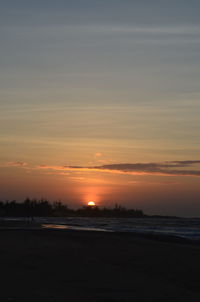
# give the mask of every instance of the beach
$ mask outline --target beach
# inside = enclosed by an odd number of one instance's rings
[[[0,257],[1,279],[0,301],[46,301],[51,302],[70,301],[74,302],[85,301],[123,302],[144,301],[197,301],[200,297],[199,277],[200,267],[200,247],[188,244],[156,240],[151,238],[144,238],[128,233],[62,230],[34,229],[11,229],[5,228],[0,230]]]

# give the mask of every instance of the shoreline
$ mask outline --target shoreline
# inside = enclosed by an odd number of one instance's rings
[[[148,239],[163,242],[167,242],[177,244],[184,244],[189,245],[200,246],[200,239],[192,239],[171,234],[170,234],[150,233],[139,231],[124,231],[110,230],[92,227],[73,226],[73,225],[48,223],[42,223],[31,221],[25,220],[27,221],[21,220],[0,220],[0,232],[5,231],[52,231],[54,230],[58,232],[89,232],[96,233],[94,232],[110,233],[114,233],[125,236],[129,237],[140,238]]]

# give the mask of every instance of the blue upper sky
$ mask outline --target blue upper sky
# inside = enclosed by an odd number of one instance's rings
[[[45,86],[45,76],[51,77],[47,81],[53,81],[58,89],[62,86],[62,81],[66,82],[65,75],[71,75],[70,81],[75,82],[82,73],[88,78],[91,74],[92,84],[97,85],[101,90],[102,76],[109,77],[111,89],[115,86],[119,87],[119,81],[124,89],[136,88],[141,85],[151,98],[151,90],[161,89],[163,94],[176,91],[182,93],[188,92],[196,93],[198,89],[198,82],[196,78],[199,71],[199,54],[200,24],[199,13],[200,5],[199,1],[166,1],[162,0],[150,1],[87,0],[83,1],[22,1],[1,1],[0,7],[1,69],[1,76],[12,73],[13,77],[17,74],[19,78],[24,76],[30,86],[39,88],[35,79],[28,81],[27,76],[34,75],[36,70],[41,69],[41,76]],[[12,89],[18,84],[14,78],[11,83]],[[4,89],[6,85],[3,78],[1,82]],[[140,93],[140,102],[145,96]],[[94,80],[94,75],[101,78]],[[174,84],[170,83],[173,78]]]
[[[28,25],[67,24],[112,24],[114,23],[119,24],[162,25],[174,25],[199,24],[199,12],[200,4],[198,0],[167,0],[153,0],[149,1],[145,0],[82,0],[65,1],[57,0],[58,1],[45,0],[39,1],[21,0],[13,1],[1,1],[1,24],[5,25],[12,24],[17,25],[24,24]]]

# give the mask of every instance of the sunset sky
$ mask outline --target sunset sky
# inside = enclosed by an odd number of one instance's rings
[[[199,16],[200,0],[62,0],[13,0],[7,1],[1,0],[0,5],[0,200],[13,199],[20,201],[27,197],[46,198],[50,200],[60,199],[71,207],[79,207],[91,200],[96,202],[99,206],[112,206],[117,202],[127,207],[143,209],[145,213],[187,216],[200,216],[200,20]]]

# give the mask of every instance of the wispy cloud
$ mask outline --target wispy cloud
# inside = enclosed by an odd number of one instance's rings
[[[27,166],[27,163],[26,162],[16,161],[18,162],[12,161],[14,162],[9,162],[5,163],[4,167],[5,166],[7,166],[10,167],[8,166],[13,167],[23,167]]]
[[[41,165],[36,167],[39,169],[51,170],[58,171],[72,171],[93,172],[91,171],[103,172],[119,174],[140,175],[150,175],[173,176],[193,176],[200,177],[200,168],[197,167],[200,165],[200,160],[186,160],[184,161],[167,161],[159,163],[124,163],[110,164],[95,166],[69,166],[65,165],[61,166],[55,166]]]
[[[146,26],[148,25],[129,24],[109,23],[101,24],[103,23],[89,24],[63,24],[47,26],[39,27],[41,26],[36,26],[31,28],[22,26],[4,26],[4,30],[8,32],[18,32],[20,28],[20,30],[24,35],[28,33],[31,37],[35,37],[35,35],[43,37],[50,34],[53,38],[56,34],[57,37],[66,37],[68,34],[79,35],[80,33],[84,35],[143,35],[149,35],[166,36],[168,35],[175,36],[179,35],[184,36],[189,35],[195,36],[199,36],[200,32],[200,24],[193,25],[195,24],[186,25],[188,24],[170,25],[154,25]]]
[[[95,25],[97,26],[93,26],[92,30],[95,31],[99,32],[104,31],[108,33],[112,32],[115,33],[127,33],[154,34],[185,34],[199,34],[200,32],[200,26],[198,25],[191,25],[185,26],[187,25],[171,26],[151,26],[145,27],[147,26],[143,26],[129,25],[131,26],[123,25]],[[84,27],[88,30],[88,25]],[[82,29],[84,28],[83,26]]]
[[[115,34],[120,34],[120,35],[124,34],[155,35],[192,35],[200,35],[200,25],[184,25],[186,24],[161,26],[161,25],[156,26],[150,25],[152,26],[138,26],[138,24],[131,24],[129,25],[125,24],[121,25],[111,23],[113,24],[97,24],[87,25],[83,24],[75,25],[64,25],[52,27],[52,32],[56,29],[61,34],[72,31],[75,34],[80,32],[88,34],[102,34],[106,35]],[[43,29],[42,33],[45,30]]]
[[[67,168],[74,170],[87,170],[91,171],[91,170],[107,172],[116,173],[128,174],[135,175],[152,175],[175,176],[200,176],[200,169],[197,169],[200,164],[200,160],[188,160],[184,161],[168,161],[160,163],[122,163],[105,165],[89,167],[77,166],[70,166]]]
[[[19,167],[28,169],[39,170],[51,171],[57,174],[68,175],[70,174],[66,172],[100,172],[116,174],[138,175],[148,175],[171,176],[183,176],[200,177],[200,160],[186,160],[182,161],[167,161],[161,162],[155,163],[157,162],[137,163],[121,163],[109,164],[94,166],[87,166],[55,165],[44,165],[46,164],[38,165],[29,165],[24,162],[9,162],[4,165],[4,167]]]
[[[43,165],[39,165],[35,166],[36,169],[43,170],[54,170],[61,171],[66,170],[67,166],[52,165],[48,165],[42,164]]]

